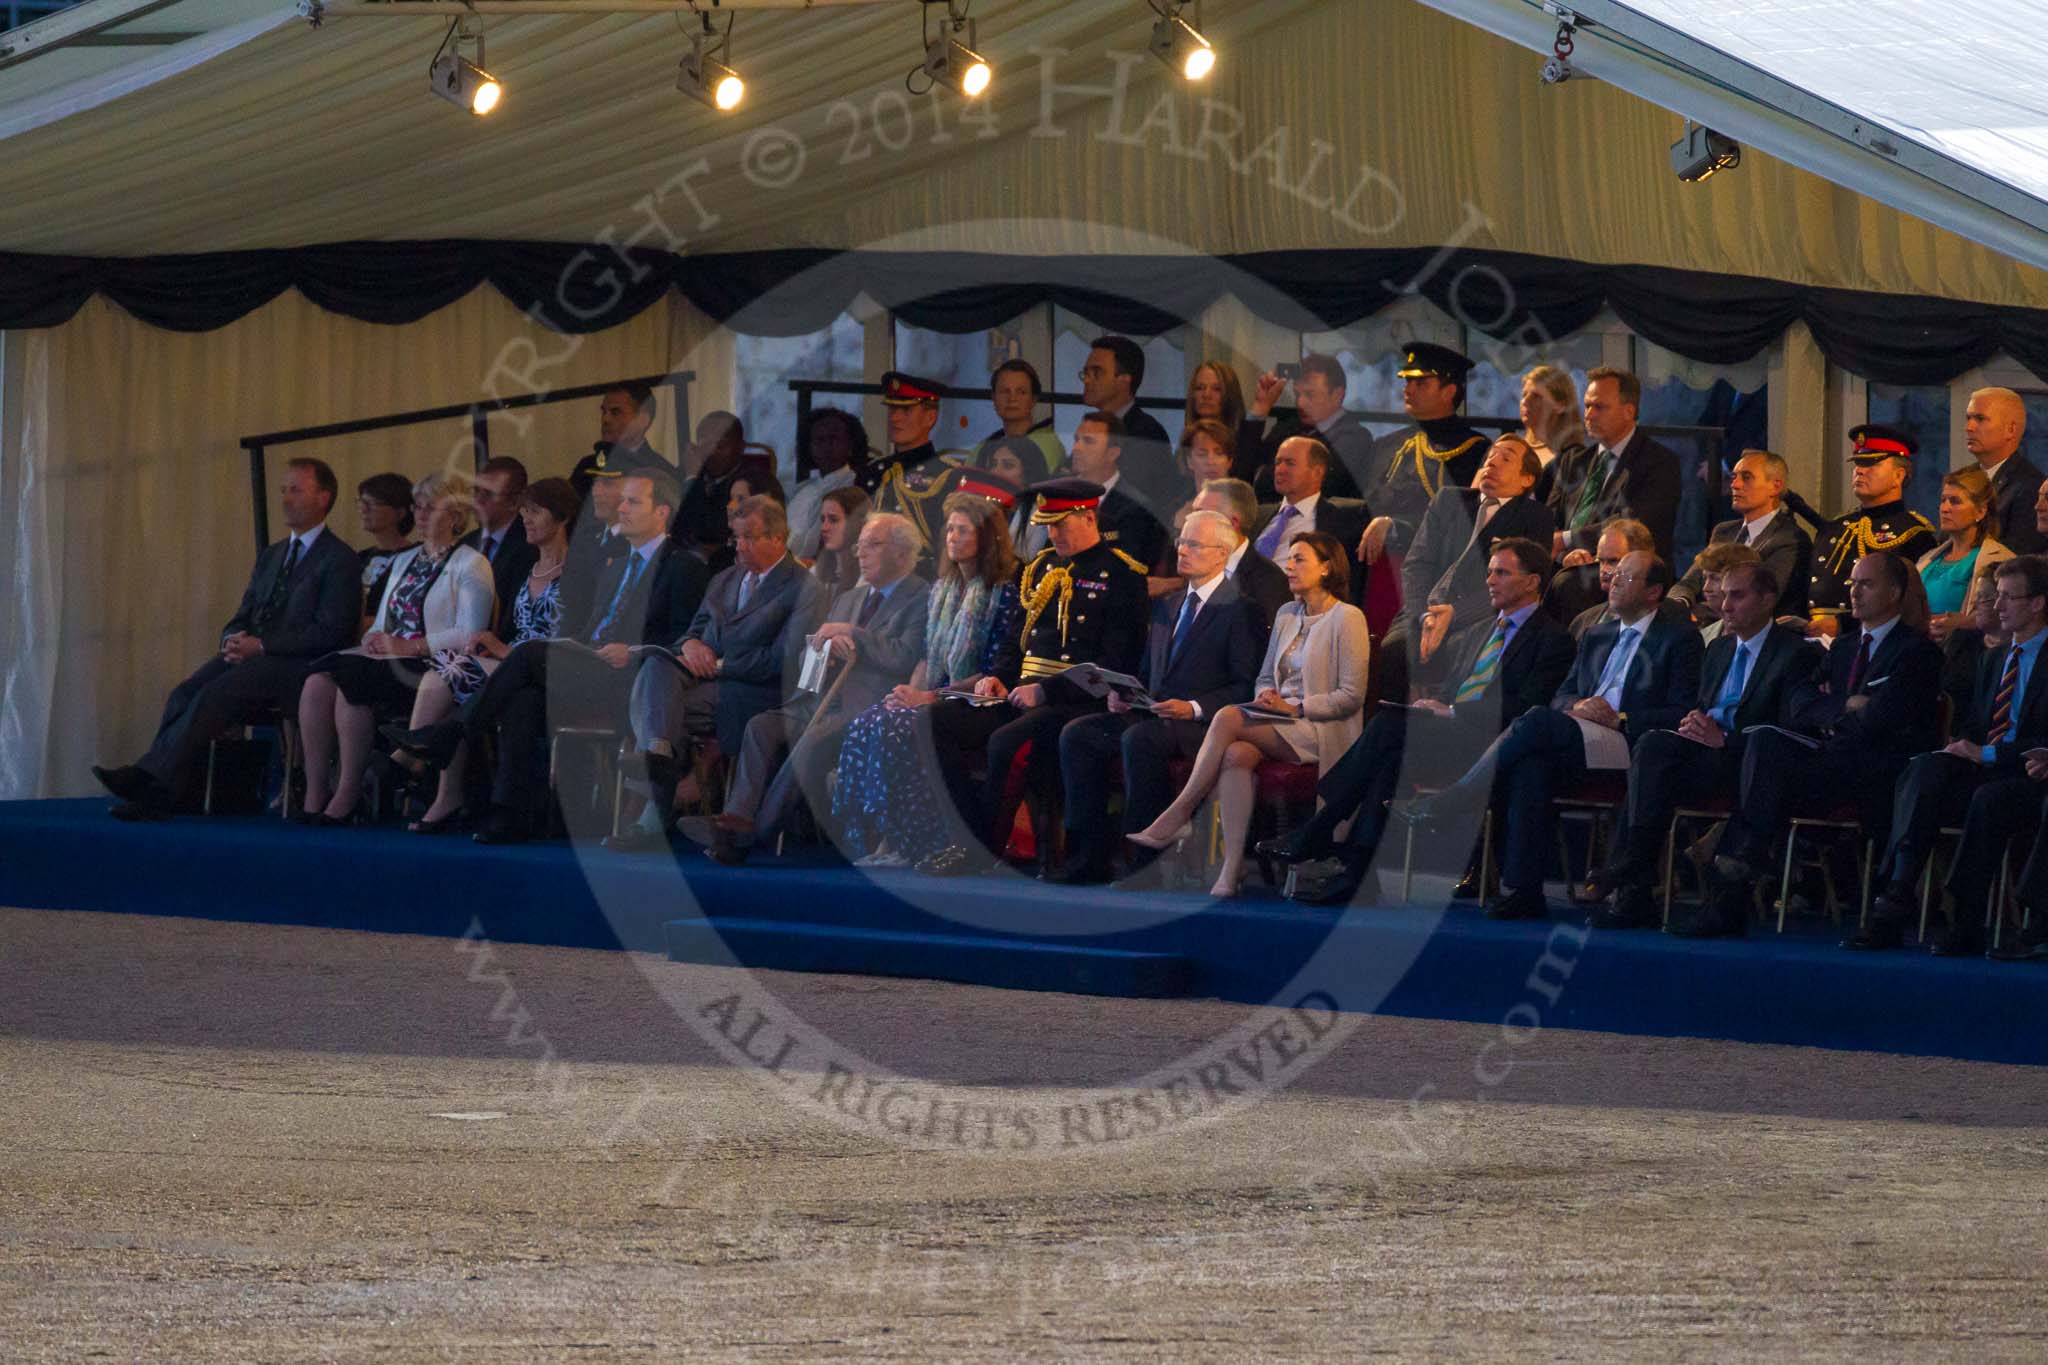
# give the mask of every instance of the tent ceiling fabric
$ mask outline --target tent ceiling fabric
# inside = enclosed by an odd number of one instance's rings
[[[101,257],[358,241],[469,238],[589,241],[656,237],[685,251],[872,245],[919,225],[956,250],[1040,253],[1073,249],[1072,234],[1039,226],[1089,224],[1099,251],[1129,250],[1135,232],[1207,253],[1460,244],[1611,264],[1639,264],[2019,305],[2048,303],[2048,277],[1761,155],[1707,185],[1680,186],[1668,171],[1673,116],[1600,82],[1542,89],[1527,51],[1417,4],[1313,0],[1209,0],[1205,17],[1223,55],[1213,90],[1187,92],[1142,54],[1147,11],[1140,1],[979,3],[980,44],[999,65],[986,139],[953,99],[899,98],[919,41],[913,5],[740,13],[734,55],[753,87],[744,112],[724,121],[672,88],[685,40],[671,16],[525,17],[488,22],[489,66],[508,83],[504,109],[485,121],[466,118],[422,89],[440,26],[431,20],[336,18],[318,30],[290,22],[156,84],[9,139],[0,162],[0,248]],[[0,118],[14,109],[6,78],[0,71]]]

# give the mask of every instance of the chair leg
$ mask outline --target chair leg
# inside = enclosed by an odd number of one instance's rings
[[[1665,927],[1669,926],[1671,909],[1674,896],[1675,872],[1675,852],[1681,820],[1675,811],[1669,826],[1663,855],[1662,876],[1662,922]]]
[[[1405,824],[1405,845],[1402,884],[1402,900],[1405,906],[1412,898],[1415,828],[1413,824]]]
[[[1866,926],[1872,899],[1872,883],[1874,868],[1875,848],[1872,840],[1864,839],[1862,847],[1860,888],[1859,927]]]
[[[1923,872],[1920,891],[1920,910],[1918,938],[1925,942],[1932,895],[1933,871],[1933,860],[1930,856]]]
[[[1482,815],[1479,892],[1482,901],[1491,892],[1494,874],[1493,859],[1493,809],[1490,804]]]
[[[1790,888],[1796,853],[1796,844],[1799,826],[1795,823],[1787,831],[1787,843],[1782,872],[1778,905],[1777,933],[1783,933],[1789,902]]]
[[[281,719],[278,728],[281,757],[282,776],[279,806],[281,819],[289,821],[292,810],[292,779],[298,763],[297,726],[289,719]]]
[[[610,833],[615,838],[621,834],[621,819],[624,790],[624,764],[615,761],[610,824]]]
[[[202,814],[211,817],[214,809],[214,793],[217,751],[217,742],[209,741],[207,749],[207,758],[202,801]]]

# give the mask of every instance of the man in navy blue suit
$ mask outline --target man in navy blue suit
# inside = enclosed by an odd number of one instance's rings
[[[1525,712],[1485,757],[1442,794],[1402,810],[1411,823],[1478,807],[1491,798],[1505,808],[1505,833],[1501,896],[1485,909],[1492,919],[1527,919],[1547,916],[1541,877],[1554,829],[1553,796],[1595,768],[1627,768],[1629,749],[1652,730],[1675,727],[1692,707],[1699,685],[1703,649],[1697,629],[1657,610],[1673,581],[1668,563],[1650,554],[1636,551],[1624,559],[1614,576],[1608,601],[1615,617],[1586,632],[1568,677],[1548,706]]]
[[[1256,604],[1243,595],[1226,565],[1240,541],[1228,517],[1198,510],[1187,517],[1177,545],[1179,570],[1187,586],[1153,604],[1148,640],[1146,686],[1156,705],[1149,714],[1112,697],[1109,712],[1077,717],[1062,728],[1058,739],[1068,857],[1047,879],[1070,884],[1108,881],[1111,852],[1119,842],[1108,816],[1110,765],[1122,753],[1126,791],[1124,830],[1143,830],[1168,806],[1174,793],[1166,772],[1170,759],[1195,755],[1208,723],[1220,707],[1250,699],[1261,662],[1264,625]]]

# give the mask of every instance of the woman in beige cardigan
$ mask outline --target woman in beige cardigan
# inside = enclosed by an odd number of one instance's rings
[[[1196,807],[1214,791],[1221,815],[1225,857],[1212,896],[1235,896],[1241,879],[1254,795],[1254,771],[1263,760],[1315,764],[1325,772],[1360,735],[1371,642],[1363,613],[1347,602],[1348,562],[1344,546],[1328,533],[1312,532],[1296,537],[1281,562],[1295,599],[1278,611],[1251,707],[1265,717],[1232,705],[1218,711],[1198,752],[1191,775],[1179,795],[1150,827],[1127,837],[1148,849],[1166,849],[1187,835]]]

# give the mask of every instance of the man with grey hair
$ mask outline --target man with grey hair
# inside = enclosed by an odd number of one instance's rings
[[[1998,521],[1998,539],[2018,554],[2038,554],[2048,549],[2048,539],[2035,529],[2033,505],[2044,479],[2043,472],[2019,452],[2027,422],[2025,403],[2020,395],[2009,388],[1987,387],[1971,393],[1965,416],[1965,441],[1979,468],[1991,480]]]
[[[1746,450],[1731,471],[1728,488],[1735,517],[1712,527],[1708,545],[1739,544],[1753,548],[1780,588],[1777,610],[1783,616],[1805,616],[1813,549],[1812,540],[1784,506],[1789,468],[1782,457],[1765,449]],[[1718,620],[1718,611],[1705,601],[1704,584],[1707,569],[1697,560],[1669,595],[1692,611],[1696,623],[1704,627]]]
[[[914,524],[898,513],[870,513],[855,544],[861,580],[834,601],[825,621],[808,638],[809,646],[827,650],[831,666],[815,690],[796,689],[780,705],[749,720],[721,815],[683,820],[681,830],[722,863],[741,864],[758,837],[772,837],[794,812],[801,794],[816,813],[828,809],[824,778],[836,765],[847,722],[906,682],[923,655],[929,583],[912,575],[922,546]]]
[[[1194,501],[1194,510],[1220,513],[1228,520],[1237,542],[1225,566],[1242,595],[1257,605],[1261,624],[1261,649],[1275,614],[1292,598],[1284,572],[1251,544],[1250,537],[1259,524],[1260,510],[1254,487],[1244,480],[1226,478],[1203,482]]]
[[[739,754],[748,722],[779,703],[795,670],[805,637],[824,610],[824,587],[787,552],[788,525],[783,507],[770,497],[756,494],[740,502],[730,518],[735,562],[713,578],[693,619],[672,648],[644,658],[633,684],[629,707],[632,741],[648,777],[630,785],[650,798],[636,826],[605,841],[607,847],[628,851],[659,847],[667,817],[666,798],[688,766],[687,759],[695,742],[714,736],[724,754]]]
[[[1152,603],[1144,682],[1153,702],[1150,709],[1135,708],[1112,694],[1107,712],[1080,716],[1063,726],[1058,739],[1068,857],[1047,879],[1067,883],[1101,882],[1110,878],[1110,856],[1120,842],[1108,816],[1109,769],[1121,753],[1126,787],[1124,830],[1143,830],[1166,808],[1175,793],[1167,765],[1175,757],[1193,757],[1214,714],[1223,706],[1250,699],[1262,658],[1264,632],[1256,604],[1243,597],[1226,565],[1242,540],[1227,515],[1198,509],[1187,516],[1177,542],[1177,566],[1186,586]]]

